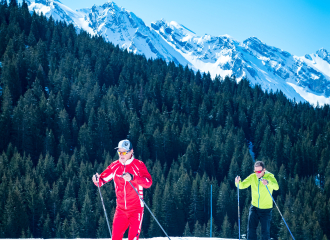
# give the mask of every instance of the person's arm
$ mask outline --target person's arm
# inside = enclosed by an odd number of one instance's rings
[[[245,179],[243,181],[239,181],[239,189],[244,189],[250,186],[251,184],[253,174],[250,175]],[[235,182],[236,187],[237,187],[238,183]]]
[[[268,175],[266,179],[268,182],[268,186],[274,190],[278,190],[279,188],[279,186],[276,179],[275,178],[273,174],[269,174],[269,177]]]
[[[98,173],[93,176],[93,181],[96,186],[98,186],[99,185],[100,187],[104,185],[106,183],[110,181],[114,178],[114,174],[113,170],[114,168],[111,163],[111,165],[106,168],[101,174],[98,174]]]
[[[133,180],[131,180],[131,181],[140,185],[144,188],[149,188],[152,184],[152,180],[151,176],[146,167],[144,163],[143,162],[139,162],[142,163],[139,166],[139,176],[137,175],[133,175]]]

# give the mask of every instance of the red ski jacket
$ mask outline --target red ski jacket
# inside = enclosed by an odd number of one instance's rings
[[[149,188],[152,184],[152,179],[144,163],[141,161],[132,157],[131,159],[127,160],[125,164],[122,163],[118,160],[109,165],[106,170],[102,172],[99,179],[99,183],[100,187],[113,179],[114,181],[115,189],[117,200],[117,207],[122,209],[129,210],[144,207],[144,205],[135,191],[130,184],[121,177],[123,173],[129,173],[133,175],[133,180],[130,180],[132,184],[138,192],[143,200],[143,188]]]

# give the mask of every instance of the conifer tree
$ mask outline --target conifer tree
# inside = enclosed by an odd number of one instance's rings
[[[228,176],[229,179],[233,179],[237,176],[241,175],[240,173],[240,169],[237,162],[237,157],[234,153],[234,156],[232,158],[229,169]]]
[[[141,134],[139,137],[137,144],[137,153],[139,157],[139,159],[144,160],[145,160],[149,159],[150,155],[148,147],[148,143],[146,138],[144,134]]]
[[[191,237],[192,236],[189,226],[188,222],[187,222],[184,229],[183,236],[187,237]]]
[[[21,234],[21,230],[23,229],[27,229],[28,225],[28,218],[23,201],[22,195],[19,189],[19,186],[14,186],[14,188],[9,192],[8,196],[4,210],[4,214],[3,218],[4,222],[4,227],[5,235],[14,238],[18,238]],[[14,184],[19,184],[18,181]]]
[[[109,236],[109,232],[107,226],[106,220],[101,215],[100,218],[98,222],[97,237],[98,238],[105,238]]]
[[[162,223],[162,219],[160,219],[162,211],[161,210],[161,201],[160,201],[162,193],[162,188],[161,190],[160,184],[156,183],[156,185],[153,197],[152,206],[152,210],[151,210],[153,213],[157,218],[160,223],[161,225]],[[163,233],[154,219],[151,219],[150,224],[150,226],[148,230],[148,234],[150,237],[157,236],[163,236]]]
[[[212,218],[212,237],[217,237],[218,228],[215,224],[213,216]],[[205,234],[205,238],[206,237],[210,236],[211,221],[209,219],[206,226]]]
[[[225,216],[228,209],[228,200],[230,197],[229,186],[227,182],[221,182],[219,192],[217,203],[216,212],[216,221],[219,225],[220,224],[223,222],[223,217]]]
[[[170,235],[179,235],[177,218],[176,215],[176,206],[175,202],[173,198],[173,194],[171,192],[172,187],[169,182],[168,180],[167,182],[164,191],[162,199],[162,211],[161,213],[162,219],[164,223],[164,228],[166,232]]]
[[[193,236],[196,237],[203,237],[204,235],[203,229],[201,225],[199,224],[198,220],[197,220],[194,226]]]
[[[191,170],[194,172],[195,172],[198,170],[199,162],[198,153],[196,145],[193,141],[191,141],[187,148],[185,155],[183,158],[184,162],[184,166],[188,171]]]
[[[79,238],[79,226],[77,222],[75,217],[73,217],[72,219],[71,217],[70,226],[70,237],[74,239],[77,238]]]
[[[221,234],[219,235],[223,238],[231,238],[233,234],[232,233],[233,231],[227,215],[228,214],[226,214],[223,221],[221,229]]]
[[[200,183],[200,179],[199,175],[197,175],[192,184],[191,191],[190,199],[189,212],[189,219],[191,226],[198,221],[202,223],[203,219],[203,210],[202,199],[200,195],[199,188]]]
[[[87,191],[86,196],[84,203],[82,207],[80,219],[81,229],[80,233],[82,237],[93,237],[95,233],[94,228],[95,230],[96,225],[96,221],[94,220],[95,218],[93,212],[93,205],[89,197],[88,193]]]
[[[61,227],[61,236],[63,236],[65,238],[69,238],[71,237],[70,230],[70,226],[68,221],[66,217]]]
[[[1,103],[1,107],[0,124],[0,137],[2,140],[0,143],[0,149],[5,149],[6,145],[7,147],[10,141],[11,129],[11,127],[12,123],[10,119],[10,117],[12,114],[12,99],[10,91],[8,86],[6,86],[3,92],[2,100]]]
[[[49,216],[49,214],[47,214],[47,218],[46,218],[44,223],[43,224],[42,235],[40,235],[44,237],[42,238],[50,238],[52,237],[51,226],[51,220]]]

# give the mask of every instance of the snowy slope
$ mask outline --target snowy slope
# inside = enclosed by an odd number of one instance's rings
[[[176,22],[167,22],[163,19],[152,23],[150,27],[146,26],[144,22],[133,13],[116,5],[114,2],[110,1],[100,6],[73,11],[58,1],[52,0],[37,0],[28,2],[30,11],[36,11],[39,15],[42,11],[46,17],[52,15],[55,20],[63,20],[74,25],[78,29],[83,29],[93,35],[97,34],[102,36],[107,40],[131,52],[144,55],[148,58],[162,58],[168,62],[172,61],[178,64],[187,65],[196,71],[209,72],[213,78],[218,74],[222,77],[235,75],[238,81],[246,76],[253,84],[260,84],[264,90],[273,91],[281,90],[288,97],[297,101],[307,101],[313,104],[330,104],[330,54],[326,49],[321,49],[314,54],[307,54],[300,58],[275,47],[269,46],[255,37],[248,38],[241,43],[227,35],[219,36],[212,36],[208,35],[198,36],[191,30]]]
[[[53,16],[51,17],[56,21],[65,21],[69,23],[72,23],[77,29],[81,28],[91,34],[95,34],[94,33],[93,29],[89,27],[88,23],[84,20],[85,15],[73,10],[68,7],[64,5],[59,1],[45,0],[35,0],[37,1],[29,0],[25,0],[28,5],[31,12],[35,11],[38,15],[42,13],[47,17]]]

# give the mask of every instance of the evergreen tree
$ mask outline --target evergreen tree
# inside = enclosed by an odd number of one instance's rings
[[[216,213],[216,221],[218,224],[223,222],[223,218],[226,214],[228,209],[228,200],[230,197],[229,187],[227,182],[222,182],[220,185],[219,193],[217,202]]]
[[[199,190],[200,178],[198,174],[196,178],[194,181],[193,181],[191,189],[190,201],[189,210],[189,218],[191,226],[198,221],[202,222],[203,210],[202,201]]]
[[[42,236],[45,238],[50,238],[52,237],[51,226],[51,220],[49,216],[49,214],[47,214],[47,217],[44,223],[43,224]]]
[[[212,216],[212,231],[210,231],[211,229],[210,230],[211,226],[211,221],[209,220],[206,227],[205,237],[206,237],[210,236],[210,232],[212,232],[212,237],[217,237],[217,234],[218,228],[215,224],[214,222],[214,218]]]
[[[161,213],[162,208],[161,204],[162,188],[161,188],[159,183],[156,183],[156,185],[153,196],[152,197],[152,210],[151,210],[156,217],[157,217],[158,221],[162,224],[162,218],[161,220],[162,214]],[[150,226],[148,230],[148,235],[151,236],[163,236],[163,234],[161,230],[158,225],[154,219],[151,219],[150,224]]]
[[[222,224],[221,230],[221,234],[220,234],[222,238],[231,238],[233,235],[233,231],[227,215],[227,213],[224,218],[224,220]]]
[[[21,230],[23,229],[27,229],[28,225],[28,219],[27,215],[23,201],[22,195],[20,191],[19,186],[16,186],[9,192],[6,204],[4,210],[4,214],[3,218],[4,222],[4,227],[5,235],[14,238],[18,238],[21,234]],[[20,183],[16,181],[15,185]]]
[[[192,236],[189,226],[188,222],[187,222],[184,229],[183,236],[187,237],[191,237]]]
[[[105,218],[104,218],[101,216],[98,222],[97,237],[98,238],[105,238],[109,236],[109,232]]]
[[[10,119],[12,114],[12,99],[10,91],[8,86],[6,86],[3,92],[2,100],[1,105],[0,125],[0,137],[2,140],[0,143],[0,149],[5,149],[6,145],[7,147],[10,141],[11,129],[11,127],[12,123]]]
[[[81,228],[80,235],[83,237],[93,237],[95,233],[94,228],[95,230],[96,225],[96,221],[94,220],[95,218],[93,212],[93,206],[88,194],[88,192],[87,191],[86,196],[84,203],[82,207],[80,219],[81,219]]]
[[[202,227],[197,220],[194,226],[193,236],[196,237],[203,237],[204,235]]]
[[[181,234],[178,230],[178,224],[176,214],[176,205],[174,200],[173,195],[171,192],[172,187],[169,182],[168,180],[167,182],[164,191],[162,199],[162,217],[164,224],[164,228],[167,233],[168,234],[174,236],[172,235],[177,235]]]
[[[70,237],[74,239],[75,238],[79,238],[79,226],[77,222],[75,217],[74,216],[71,220],[70,227]]]

